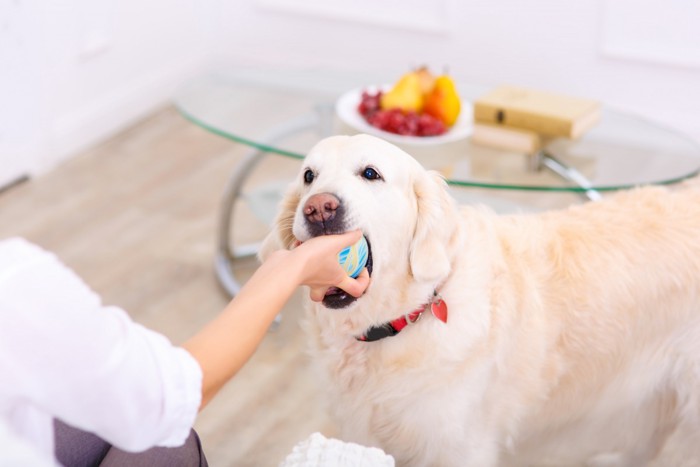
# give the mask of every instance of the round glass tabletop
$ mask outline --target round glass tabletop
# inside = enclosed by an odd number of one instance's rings
[[[593,193],[621,189],[644,184],[672,184],[695,175],[700,171],[700,146],[692,140],[676,132],[640,118],[604,108],[600,123],[577,140],[552,139],[540,154],[532,156],[474,145],[467,136],[458,140],[435,145],[396,143],[429,168],[439,170],[452,185],[501,190],[574,192],[595,199]],[[212,73],[189,82],[178,91],[175,102],[177,107],[186,118],[209,131],[268,153],[301,159],[319,137],[359,132],[339,119],[335,110],[336,101],[349,90],[390,82],[386,77],[312,71],[291,72],[238,70],[229,72]],[[486,88],[458,83],[460,95],[466,104],[485,92]],[[306,131],[314,131],[316,136],[301,141],[297,136]]]

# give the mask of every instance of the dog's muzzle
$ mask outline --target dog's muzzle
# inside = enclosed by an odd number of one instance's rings
[[[346,220],[346,212],[342,201],[332,193],[320,193],[311,196],[303,206],[303,213],[307,230],[311,238],[323,235],[341,234],[349,230]],[[347,307],[357,299],[348,293],[340,289],[333,287],[328,290],[322,302],[327,308],[338,309]],[[366,237],[368,245],[368,257],[366,268],[371,276],[373,263],[371,241]]]

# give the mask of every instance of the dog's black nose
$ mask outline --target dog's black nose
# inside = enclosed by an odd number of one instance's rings
[[[333,221],[335,217],[340,204],[340,202],[337,197],[329,193],[322,193],[311,196],[306,203],[303,211],[306,218],[310,223],[323,225]]]

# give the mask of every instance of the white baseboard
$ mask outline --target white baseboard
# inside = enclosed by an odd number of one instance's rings
[[[3,165],[0,171],[0,191],[26,176],[31,172],[27,165],[21,157],[27,157],[20,154],[13,153],[13,157],[8,157],[3,160]],[[5,148],[0,147],[0,151]]]

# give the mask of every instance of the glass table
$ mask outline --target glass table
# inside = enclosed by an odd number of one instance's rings
[[[456,199],[462,203],[483,203],[502,213],[536,211],[562,207],[578,202],[599,199],[607,192],[648,184],[674,184],[700,173],[700,146],[685,136],[646,120],[605,108],[600,123],[578,140],[553,139],[537,154],[527,155],[477,146],[467,138],[438,145],[397,144],[428,168],[440,171],[446,178]],[[335,105],[339,97],[349,90],[393,82],[397,76],[388,76],[312,70],[291,71],[249,70],[220,70],[192,80],[181,87],[175,98],[175,105],[185,118],[208,131],[249,147],[250,151],[233,172],[225,189],[220,210],[217,252],[215,263],[218,280],[232,297],[241,287],[234,273],[235,262],[256,255],[259,243],[234,244],[232,233],[237,202],[243,200],[263,222],[271,223],[283,190],[292,175],[278,184],[263,184],[252,190],[243,189],[256,171],[272,177],[279,170],[276,164],[261,168],[261,161],[271,154],[287,160],[299,161],[320,138],[336,134],[352,134],[358,132],[336,118]],[[466,105],[461,118],[471,118],[469,102],[486,91],[487,87],[458,83],[458,90]]]

